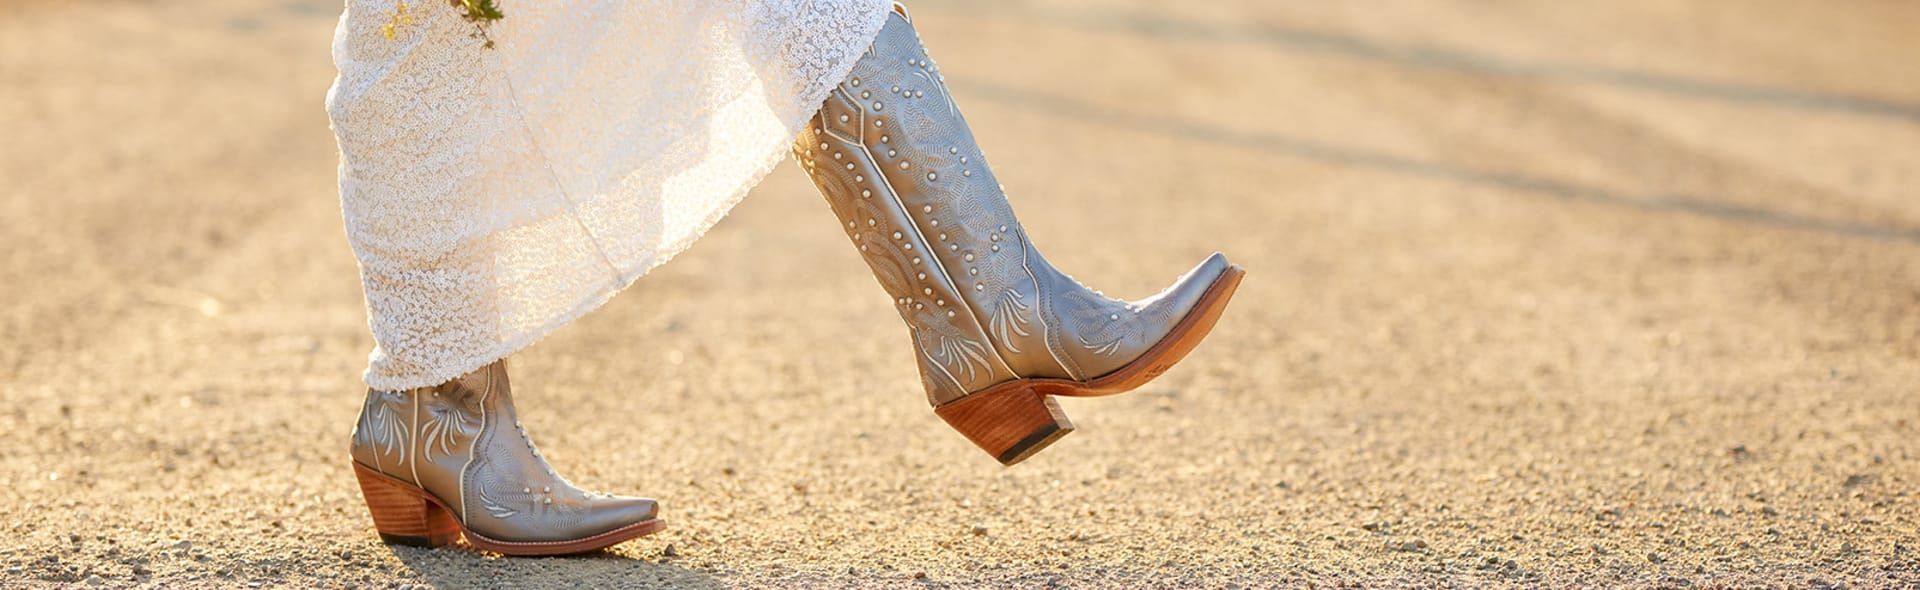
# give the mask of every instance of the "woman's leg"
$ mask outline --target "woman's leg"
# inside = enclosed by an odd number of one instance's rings
[[[1014,464],[1073,429],[1049,395],[1094,396],[1125,392],[1159,375],[1190,351],[1213,326],[1244,272],[1215,253],[1159,295],[1132,302],[1109,299],[1053,268],[1032,246],[904,10],[896,10],[848,79],[839,85],[793,146],[797,160],[810,174],[910,328],[925,388],[937,414],[1003,463]]]

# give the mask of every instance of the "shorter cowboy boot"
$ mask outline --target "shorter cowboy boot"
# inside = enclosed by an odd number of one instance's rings
[[[522,429],[514,412],[504,361],[499,361],[441,385],[402,391],[370,391],[352,438],[351,451],[355,472],[381,538],[388,543],[436,547],[463,537],[475,548],[510,555],[553,555],[592,551],[664,529],[664,522],[656,517],[657,503],[650,499],[611,496],[582,491],[554,473]]]
[[[1055,269],[1034,249],[905,13],[898,5],[873,44],[802,132],[793,149],[802,168],[809,173],[910,328],[923,383],[937,415],[1005,465],[1021,461],[1073,429],[1051,396],[1100,396],[1128,391],[1160,375],[1194,348],[1216,322],[1245,272],[1217,252],[1157,296],[1130,302],[1106,298]]]

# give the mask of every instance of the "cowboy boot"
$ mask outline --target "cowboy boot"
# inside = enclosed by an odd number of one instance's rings
[[[665,523],[656,517],[657,503],[650,499],[611,496],[580,490],[552,471],[516,419],[504,361],[499,361],[439,386],[399,391],[370,391],[352,439],[351,452],[355,472],[381,538],[388,543],[435,547],[450,543],[462,536],[475,548],[510,555],[553,555],[591,551],[663,529]]]
[[[1050,444],[1073,428],[1051,396],[1098,396],[1128,391],[1161,374],[1198,344],[1215,323],[1244,272],[1216,253],[1156,296],[1130,302],[1106,298],[1055,269],[1032,246],[904,10],[897,5],[875,41],[802,132],[793,149],[911,330],[922,381],[937,415],[1004,464],[1012,465]]]

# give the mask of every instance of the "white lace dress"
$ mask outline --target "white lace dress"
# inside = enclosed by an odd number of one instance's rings
[[[506,18],[489,27],[492,49],[471,35],[475,28],[443,0],[417,0],[396,20],[397,0],[348,0],[331,50],[340,73],[326,100],[341,154],[339,181],[347,234],[360,265],[375,347],[364,379],[375,389],[400,389],[438,384],[506,356],[597,307],[641,275],[687,248],[784,157],[797,132],[875,38],[891,5],[885,0],[499,0]]]

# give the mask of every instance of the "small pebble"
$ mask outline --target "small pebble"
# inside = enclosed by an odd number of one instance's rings
[[[971,533],[975,536],[986,536],[988,533],[988,528],[982,525],[975,525],[971,527]]]
[[[104,584],[105,580],[99,575],[95,574],[96,575],[90,575],[85,579],[85,583],[91,586],[99,586]]]

